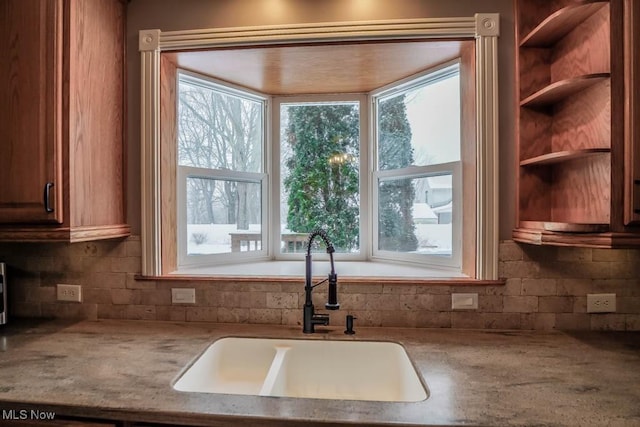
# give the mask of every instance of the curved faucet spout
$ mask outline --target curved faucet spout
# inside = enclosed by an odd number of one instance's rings
[[[326,246],[326,251],[330,257],[330,262],[331,274],[335,274],[333,255],[335,249],[332,244],[325,230],[321,229],[317,229],[310,234],[307,240],[307,257],[311,257],[311,249],[313,241],[316,237],[320,237],[324,242]]]

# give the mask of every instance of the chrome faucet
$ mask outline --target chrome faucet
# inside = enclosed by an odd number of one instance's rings
[[[303,309],[303,333],[315,333],[315,325],[329,325],[329,315],[325,314],[315,313],[315,310],[312,299],[312,289],[328,281],[328,300],[324,307],[329,310],[335,310],[339,309],[340,305],[337,301],[337,277],[334,267],[333,254],[335,250],[324,230],[318,229],[310,234],[307,241],[307,251],[305,259],[305,303]],[[330,257],[330,262],[331,270],[327,278],[313,285],[311,284],[312,278],[312,266],[311,247],[314,239],[319,236],[323,240],[327,248],[326,250]]]

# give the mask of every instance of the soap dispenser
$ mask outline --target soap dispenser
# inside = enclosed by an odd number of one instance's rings
[[[355,331],[353,329],[353,323],[354,319],[357,319],[352,315],[347,315],[346,318],[346,330],[343,332],[346,334],[351,335],[355,334]]]

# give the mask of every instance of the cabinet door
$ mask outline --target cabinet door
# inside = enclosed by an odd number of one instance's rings
[[[0,223],[62,223],[63,192],[61,154],[62,132],[62,0],[3,0],[0,4],[0,50],[2,57],[0,64]]]

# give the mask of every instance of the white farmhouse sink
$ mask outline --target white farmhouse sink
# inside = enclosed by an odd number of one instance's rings
[[[173,386],[178,391],[310,398],[405,402],[421,401],[427,398],[426,390],[403,347],[397,343],[385,342],[242,338],[230,337],[217,340],[189,367]]]

